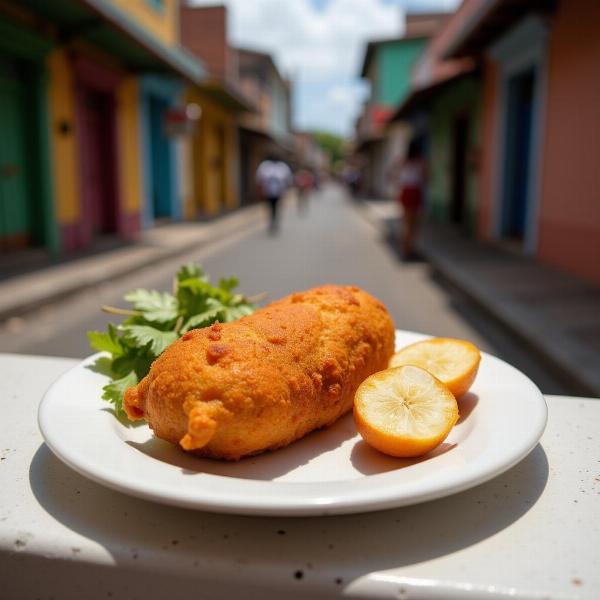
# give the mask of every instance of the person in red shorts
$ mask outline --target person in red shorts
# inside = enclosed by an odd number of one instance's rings
[[[421,211],[423,206],[426,168],[418,140],[414,139],[410,142],[405,158],[395,165],[394,172],[395,178],[399,185],[398,199],[403,209],[402,220],[401,251],[403,258],[409,260],[415,257],[415,244]]]

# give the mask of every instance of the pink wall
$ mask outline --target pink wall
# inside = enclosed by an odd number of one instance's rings
[[[559,4],[551,28],[544,146],[540,210],[538,258],[580,275],[600,282],[600,144],[600,3],[587,0],[562,0]]]

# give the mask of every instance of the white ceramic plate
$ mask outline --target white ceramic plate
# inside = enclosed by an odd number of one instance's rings
[[[97,355],[90,357],[61,377],[46,393],[39,408],[39,425],[46,443],[61,460],[83,475],[99,483],[132,495],[168,504],[217,512],[262,515],[319,515],[363,512],[419,503],[465,490],[499,475],[524,458],[538,442],[546,424],[547,408],[539,390],[524,374],[497,358],[484,353],[477,378],[470,393],[459,401],[461,418],[444,443],[424,458],[407,460],[387,457],[368,447],[356,432],[351,415],[347,415],[330,428],[315,432],[286,448],[232,463],[196,458],[157,438],[145,424],[125,424],[116,419],[107,403],[100,398],[106,377],[91,370]],[[427,337],[415,333],[396,331],[397,348]]]

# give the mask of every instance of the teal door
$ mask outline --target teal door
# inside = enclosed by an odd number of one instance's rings
[[[17,66],[2,62],[0,66],[0,246],[3,250],[30,244],[32,235],[32,217],[27,190],[25,114],[23,110],[25,97],[22,83],[18,78]]]
[[[163,100],[150,95],[149,105],[151,156],[151,165],[153,214],[154,218],[172,217],[172,198],[171,169],[169,141],[164,130],[164,118],[169,105]]]

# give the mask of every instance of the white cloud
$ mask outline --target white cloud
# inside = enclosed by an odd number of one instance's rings
[[[399,35],[403,29],[403,10],[397,0],[325,0],[319,10],[311,0],[221,0],[229,9],[229,32],[231,42],[235,45],[246,46],[271,52],[284,75],[292,79],[296,88],[294,122],[304,128],[328,126],[333,130],[349,134],[364,97],[364,88],[357,79],[367,40]],[[331,81],[331,87],[316,103],[308,87]],[[216,0],[189,0],[193,5],[214,5]],[[426,0],[441,7],[458,0]],[[409,8],[414,9],[415,3],[422,0],[412,0]]]
[[[401,11],[398,7],[373,0],[329,0],[320,11],[308,0],[224,0],[230,10],[230,36],[234,44],[251,46],[273,52],[280,66],[286,74],[304,79],[322,79],[333,76],[352,76],[357,74],[365,42],[374,37],[397,35],[400,31],[403,19]],[[214,4],[214,0],[194,0],[195,5]]]
[[[350,104],[354,104],[356,102],[357,98],[361,96],[360,92],[355,85],[349,84],[335,84],[330,87],[327,93],[326,101],[334,105],[346,106]]]

